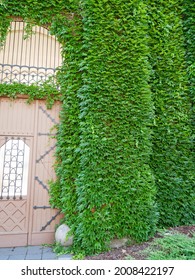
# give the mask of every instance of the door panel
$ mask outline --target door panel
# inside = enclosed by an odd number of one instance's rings
[[[56,133],[53,127],[59,122],[59,117],[60,103],[56,103],[52,110],[47,110],[44,101],[36,100],[30,105],[26,104],[26,99],[23,98],[11,101],[7,98],[0,98],[0,193],[0,247],[12,246],[39,245],[45,243],[53,243],[54,239],[55,226],[61,217],[59,210],[50,208],[49,201],[49,188],[48,181],[56,178],[53,166],[54,162],[55,140],[53,137]],[[28,149],[23,150],[22,145],[29,148],[28,163],[26,161]],[[28,174],[26,190],[24,180]],[[27,163],[28,165],[27,175],[25,175]]]
[[[31,136],[33,135],[34,127],[35,107],[36,103],[35,102],[30,105],[26,104],[26,99],[20,98],[22,99],[11,100],[8,98],[0,98],[0,135],[22,135]]]
[[[0,201],[0,247],[15,246],[26,246],[27,244],[27,239],[28,235],[27,230],[28,226],[27,219],[27,202],[26,198],[21,200],[6,200]]]
[[[38,120],[36,140],[37,144],[35,162],[34,192],[34,197],[33,204],[31,208],[33,212],[32,215],[32,227],[31,236],[29,240],[31,245],[36,245],[40,243],[45,243],[47,239],[47,243],[54,243],[54,234],[53,234],[56,222],[58,222],[61,216],[59,211],[52,209],[49,204],[49,194],[48,196],[49,188],[48,181],[56,178],[53,166],[54,162],[54,153],[56,144],[56,140],[54,138],[56,131],[55,126],[59,121],[59,115],[60,103],[56,103],[51,110],[47,110],[45,103],[43,101],[39,101],[38,110]]]

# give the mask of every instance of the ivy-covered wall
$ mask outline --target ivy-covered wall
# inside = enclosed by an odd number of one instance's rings
[[[195,37],[195,6],[194,1],[188,0],[184,2],[183,26],[185,39],[185,51],[186,55],[185,55],[187,67],[188,90],[188,91],[190,98],[191,114],[191,118],[192,138],[192,142],[193,146],[192,147],[194,160],[195,158],[195,43],[194,45]]]
[[[183,27],[183,20],[186,16],[183,4],[183,1],[163,0],[160,5],[157,1],[152,1],[148,8],[150,19],[150,25],[149,32],[151,40],[150,43],[151,57],[150,59],[152,68],[151,83],[155,112],[155,124],[153,127],[153,153],[151,162],[153,171],[156,179],[157,193],[157,201],[160,214],[159,224],[165,226],[175,226],[183,224],[187,222],[194,222],[195,216],[195,203],[194,158],[192,152],[193,144],[191,140],[192,132],[192,127],[190,122],[192,94],[189,95],[190,87],[189,89],[186,59],[189,55],[186,51],[185,45],[186,37],[185,30]]]
[[[22,85],[0,85],[0,94],[15,95],[19,93],[27,93],[31,99],[49,96],[48,105],[58,98],[62,101],[62,107],[57,137],[56,166],[57,181],[51,184],[51,204],[61,209],[65,216],[65,221],[71,228],[74,235],[74,243],[73,248],[74,252],[82,251],[88,254],[105,250],[112,238],[128,236],[138,241],[147,239],[154,234],[157,226],[170,226],[195,223],[195,198],[194,125],[194,27],[195,4],[193,0],[164,0],[160,1],[154,0],[64,0],[42,1],[32,0],[12,1],[2,0],[0,6],[0,25],[1,39],[5,39],[6,31],[12,16],[19,16],[31,24],[46,25],[62,44],[63,64],[56,79],[60,86],[60,93],[49,85],[45,88],[35,88]]]
[[[150,67],[148,59],[149,51],[147,33],[147,8],[143,1],[98,1],[81,1],[84,12],[83,17],[84,57],[82,65],[82,72],[83,84],[78,93],[80,101],[80,144],[77,150],[80,155],[80,169],[76,182],[78,198],[77,203],[77,214],[75,238],[76,245],[83,249],[101,251],[105,242],[115,237],[131,236],[137,240],[145,240],[154,233],[156,224],[155,191],[155,185],[153,175],[149,164],[152,151],[151,146],[151,127],[153,120],[153,106],[151,92],[148,83],[150,76]]]

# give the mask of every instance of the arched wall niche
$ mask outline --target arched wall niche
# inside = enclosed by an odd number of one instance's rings
[[[55,36],[51,35],[48,26],[43,26],[33,25],[30,34],[26,35],[27,22],[24,21],[20,18],[14,18],[11,22],[7,37],[4,46],[0,50],[0,82],[3,83],[11,84],[15,82],[25,84],[40,84],[54,77],[58,68],[62,65],[61,49],[61,45],[57,40]]]

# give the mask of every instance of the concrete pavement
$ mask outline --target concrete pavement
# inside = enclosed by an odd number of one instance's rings
[[[23,247],[18,247],[4,248],[0,248],[0,260],[70,260],[72,259],[72,255],[68,254],[58,256],[53,252],[52,248],[48,247],[40,246],[27,246]]]

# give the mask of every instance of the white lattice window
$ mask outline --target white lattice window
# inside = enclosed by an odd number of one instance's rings
[[[7,198],[7,199],[14,198],[12,199],[21,198],[27,194],[27,183],[28,179],[29,159],[29,155],[30,149],[26,143],[25,144],[25,139],[7,139],[4,145],[0,149],[0,199]]]

